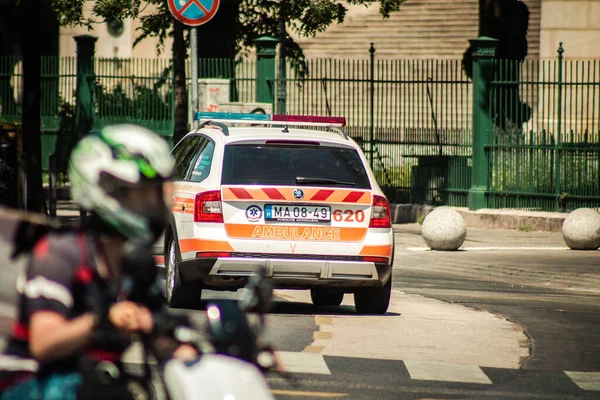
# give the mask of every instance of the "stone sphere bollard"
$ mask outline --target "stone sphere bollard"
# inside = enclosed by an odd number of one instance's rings
[[[573,250],[597,250],[600,246],[600,214],[594,210],[589,208],[579,208],[570,213],[563,222],[562,229],[563,238],[566,244]]]
[[[426,216],[423,222],[421,233],[427,245],[433,250],[457,250],[463,244],[466,237],[466,225],[461,215],[455,210],[449,207],[440,207],[435,209]]]

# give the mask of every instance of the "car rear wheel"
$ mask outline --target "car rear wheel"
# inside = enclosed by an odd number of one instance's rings
[[[201,294],[202,288],[200,283],[196,282],[185,282],[179,270],[179,256],[176,241],[174,235],[171,235],[166,250],[165,258],[166,280],[166,288],[165,293],[167,302],[170,307],[176,307],[197,306],[201,298]]]
[[[344,293],[340,291],[335,291],[324,289],[318,288],[314,288],[310,290],[311,295],[311,299],[314,305],[319,306],[338,306],[343,302]]]
[[[391,275],[388,281],[383,287],[360,288],[356,290],[354,294],[355,306],[357,313],[362,314],[385,314],[389,305],[391,294],[392,278]]]

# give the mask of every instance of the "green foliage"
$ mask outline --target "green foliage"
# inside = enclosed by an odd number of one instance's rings
[[[75,130],[75,106],[69,102],[61,99],[59,107],[59,128],[57,132],[57,142],[55,148],[57,164],[57,169],[60,173],[66,171],[69,155],[77,137]]]
[[[373,172],[375,176],[378,183],[383,186],[396,186],[411,187],[411,177],[412,165],[402,165],[390,166],[384,167],[376,164]]]
[[[86,0],[49,0],[52,9],[58,17],[60,26],[85,26],[92,30],[92,24],[122,18],[137,18],[140,10],[141,0],[96,0],[93,7],[92,16],[84,17],[83,10],[83,6]]]
[[[172,108],[172,96],[169,91],[164,96],[156,90],[145,86],[138,85],[134,86],[130,93],[126,92],[121,84],[116,85],[112,89],[108,89],[97,82],[95,98],[97,103],[97,111],[96,115],[101,118],[118,118],[140,120],[170,120],[172,117],[170,111]]]
[[[299,74],[303,76],[308,72],[302,50],[289,34],[293,32],[304,37],[309,37],[326,30],[332,23],[342,23],[348,10],[344,4],[327,0],[222,0],[221,8],[228,13],[236,13],[236,23],[218,26],[219,31],[225,36],[231,29],[234,33],[236,53],[243,48],[252,48],[254,39],[266,35],[279,38],[279,22],[282,17],[286,22],[285,44],[286,54]],[[155,37],[159,39],[159,51],[164,50],[165,39],[172,34],[174,20],[168,8],[167,0],[98,0],[94,3],[92,17],[87,19],[83,17],[83,5],[85,0],[50,0],[53,8],[59,17],[62,26],[77,25],[91,27],[92,23],[119,19],[132,18],[141,20],[140,36],[136,40],[134,45],[148,37]],[[374,3],[380,3],[380,13],[383,18],[388,18],[391,12],[398,11],[405,0],[350,0],[347,4],[367,6]],[[142,14],[149,4],[155,6],[156,10],[153,14]],[[212,21],[198,29],[201,31],[210,25]]]
[[[242,0],[240,6],[240,15],[239,19],[240,29],[237,41],[238,46],[245,47],[251,47],[255,38],[265,35],[279,38],[279,18],[282,17],[286,22],[285,44],[286,54],[299,77],[305,77],[308,72],[304,57],[303,51],[290,35],[290,31],[302,37],[311,37],[327,29],[331,24],[343,22],[348,9],[343,4],[326,0],[283,0],[279,1],[263,0]],[[401,4],[406,0],[352,0],[347,3],[354,5],[363,5],[367,6],[373,3],[380,2],[380,14],[385,18],[389,17],[390,13],[399,10]]]
[[[529,232],[533,229],[532,228],[529,224],[524,224],[519,227],[519,231],[524,232]]]

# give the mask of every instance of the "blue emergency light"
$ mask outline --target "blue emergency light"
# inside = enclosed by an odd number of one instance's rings
[[[194,121],[215,121],[237,123],[259,124],[269,122],[272,124],[276,122],[280,125],[285,124],[303,126],[330,126],[343,127],[347,124],[345,117],[333,117],[315,116],[293,115],[265,114],[243,113],[219,112],[194,112]]]

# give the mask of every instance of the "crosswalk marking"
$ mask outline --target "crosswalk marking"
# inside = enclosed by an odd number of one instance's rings
[[[308,373],[315,374],[332,375],[322,355],[321,354],[298,352],[276,352],[278,358],[286,371],[292,373]]]
[[[600,391],[600,372],[583,372],[565,371],[565,374],[579,387],[584,390],[596,391]]]
[[[294,391],[288,390],[271,390],[271,393],[275,395],[286,396],[306,397],[317,398],[334,398],[347,397],[348,393],[323,392]]]
[[[418,380],[482,384],[489,385],[493,383],[478,365],[460,365],[437,362],[426,362],[405,360],[399,362],[403,363],[408,372],[411,379]],[[333,375],[324,357],[320,354],[300,352],[288,352],[282,351],[276,353],[285,370],[290,373],[303,374]],[[600,391],[600,372],[585,372],[563,371],[580,389],[587,391]],[[124,355],[123,360],[125,364],[138,365],[142,363],[141,346],[134,344]],[[323,397],[344,397],[342,396],[319,396]]]
[[[322,355],[313,353],[276,351],[276,355],[286,371],[290,373],[318,374],[325,375],[332,375]],[[143,349],[140,343],[133,343],[123,355],[122,359],[125,364],[139,364],[143,363]]]
[[[467,251],[485,251],[506,250],[510,251],[521,250],[544,250],[542,251],[551,250],[559,250],[561,251],[566,250],[570,250],[569,247],[563,246],[542,246],[528,247],[512,246],[500,247],[481,246],[477,247],[462,247],[458,250]],[[411,251],[420,252],[431,251],[430,247],[407,247],[406,250]]]
[[[492,384],[492,382],[478,366],[470,365],[458,365],[443,363],[431,362],[411,361],[405,360],[404,363],[412,379],[421,380],[456,382],[483,384]]]

